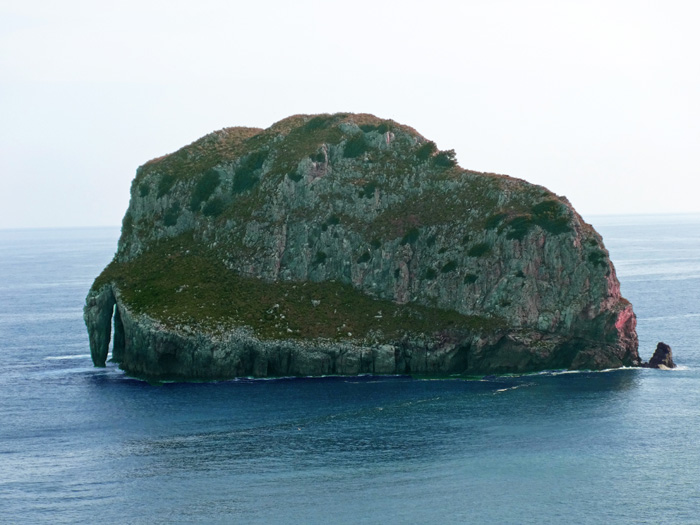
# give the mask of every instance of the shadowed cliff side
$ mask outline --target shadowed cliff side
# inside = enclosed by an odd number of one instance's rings
[[[105,365],[114,310],[115,339],[113,357],[127,371],[141,376],[204,379],[224,377],[374,373],[469,374],[520,372],[554,368],[606,368],[638,364],[636,322],[631,305],[620,296],[618,279],[600,237],[573,209],[567,200],[539,187],[511,177],[467,171],[457,166],[452,151],[442,151],[411,128],[369,115],[292,116],[266,129],[231,128],[215,132],[170,155],[149,162],[137,170],[115,260],[97,278],[87,298],[85,312],[94,364]]]

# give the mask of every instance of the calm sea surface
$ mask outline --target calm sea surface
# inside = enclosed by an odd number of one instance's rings
[[[671,344],[679,370],[630,370],[590,373],[551,373],[477,381],[448,380],[422,381],[403,378],[345,378],[254,380],[154,386],[128,378],[111,363],[105,370],[92,368],[81,308],[90,283],[112,257],[119,231],[114,229],[0,231],[0,523],[434,523],[700,523],[700,216],[592,217],[610,251],[626,296],[635,305],[641,353],[648,360],[658,340]]]

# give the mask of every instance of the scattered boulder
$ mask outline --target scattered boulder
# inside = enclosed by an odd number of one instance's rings
[[[652,357],[648,363],[643,363],[642,366],[647,368],[670,369],[677,367],[672,358],[672,351],[670,346],[662,342],[659,342],[655,351]]]

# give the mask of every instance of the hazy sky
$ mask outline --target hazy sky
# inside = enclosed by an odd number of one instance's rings
[[[58,226],[119,225],[128,204],[130,183],[139,164],[175,150],[216,129],[231,126],[265,126],[296,113],[367,112],[413,126],[443,149],[455,148],[461,167],[510,175],[540,184],[568,197],[581,214],[700,212],[700,29],[700,3],[689,1],[472,1],[314,1],[122,0],[118,2],[80,1],[0,0],[0,228]]]

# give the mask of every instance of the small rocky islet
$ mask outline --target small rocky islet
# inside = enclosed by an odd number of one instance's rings
[[[264,129],[238,127],[218,130],[171,154],[147,162],[137,170],[115,257],[96,279],[87,296],[84,313],[94,365],[104,366],[112,342],[112,359],[129,374],[150,379],[205,380],[246,377],[388,374],[439,376],[520,373],[549,369],[602,369],[640,365],[635,315],[630,303],[621,296],[619,282],[600,235],[580,217],[567,200],[544,188],[509,176],[475,172],[458,167],[453,150],[443,151],[410,127],[366,114],[295,115]]]

